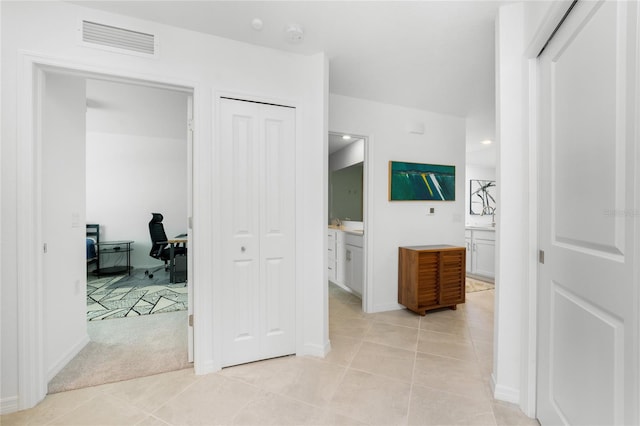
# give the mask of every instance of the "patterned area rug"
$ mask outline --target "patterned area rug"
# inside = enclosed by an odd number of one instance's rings
[[[133,270],[130,275],[122,275],[102,277],[89,276],[87,282],[87,320],[91,321],[153,314],[158,313],[187,310],[188,296],[188,291],[185,283],[169,284],[169,273],[161,270],[154,273],[154,278],[150,279],[144,274],[145,270]]]
[[[495,284],[467,277],[466,280],[466,293],[471,293],[480,291],[491,290],[495,288]]]

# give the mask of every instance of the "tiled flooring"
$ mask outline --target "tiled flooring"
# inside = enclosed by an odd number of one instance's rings
[[[229,368],[214,374],[196,377],[190,369],[106,385],[50,395],[34,409],[3,416],[0,423],[4,426],[30,424],[77,425],[197,425],[235,424],[254,425],[473,425],[537,425],[536,421],[526,417],[513,405],[494,401],[490,395],[489,378],[492,361],[493,309],[493,290],[467,294],[467,303],[455,310],[443,310],[421,317],[405,310],[367,315],[361,312],[358,299],[331,286],[330,295],[330,336],[333,349],[325,359],[306,357],[287,357]]]

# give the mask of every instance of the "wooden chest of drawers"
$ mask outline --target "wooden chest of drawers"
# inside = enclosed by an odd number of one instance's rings
[[[421,246],[399,247],[399,256],[398,302],[414,312],[424,316],[427,310],[446,307],[457,308],[457,304],[465,303],[465,248],[445,245],[427,245]]]

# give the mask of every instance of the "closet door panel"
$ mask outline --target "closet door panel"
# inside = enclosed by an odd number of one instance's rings
[[[264,357],[279,356],[295,352],[295,197],[295,109],[272,106],[263,106],[261,111],[262,135],[262,178],[261,197],[262,215],[260,244],[262,257],[263,275],[265,279],[262,317],[266,326],[263,330],[263,349]]]
[[[255,104],[224,100],[221,104],[221,141],[221,155],[224,160],[220,162],[222,181],[221,181],[224,252],[223,267],[223,325],[224,341],[222,353],[223,365],[251,361],[251,355],[260,351],[260,289],[259,218],[256,212],[259,208],[258,184],[259,174],[259,121]]]
[[[223,332],[222,365],[227,366],[295,353],[295,109],[227,99],[222,99],[220,111],[220,133],[221,201],[223,224],[223,295],[222,312]]]

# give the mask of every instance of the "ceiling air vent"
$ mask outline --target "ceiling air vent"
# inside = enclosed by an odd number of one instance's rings
[[[155,35],[149,34],[97,23],[88,21],[82,21],[82,41],[84,42],[125,51],[134,52],[151,55],[155,55]]]

